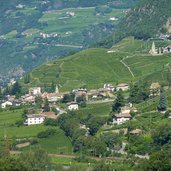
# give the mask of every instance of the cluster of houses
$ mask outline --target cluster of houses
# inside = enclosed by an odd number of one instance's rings
[[[54,93],[50,93],[44,92],[43,94],[40,87],[36,87],[30,88],[28,94],[26,94],[22,96],[18,99],[16,100],[15,96],[10,96],[10,95],[6,97],[7,99],[1,103],[1,108],[5,109],[9,106],[18,106],[26,104],[36,105],[35,104],[36,97],[40,97],[44,101],[46,98],[50,104],[50,107],[56,107],[56,102],[61,100],[64,96],[67,93],[59,93],[58,87],[56,85],[56,89]],[[75,94],[75,98],[74,101],[72,101],[66,104],[67,106],[66,110],[79,110],[79,105],[76,101],[77,97],[84,96],[86,99],[86,101],[91,100],[97,100],[103,98],[110,98],[114,99],[115,96],[114,96],[113,92],[122,89],[120,90],[126,91],[129,89],[129,85],[125,83],[123,83],[116,86],[114,86],[111,84],[104,84],[103,88],[91,90],[87,91],[89,90],[82,88],[71,91]],[[40,124],[44,122],[45,118],[54,117],[55,119],[55,114],[52,112],[48,113],[30,114],[26,116],[25,124],[28,125]],[[60,110],[58,107],[58,111],[60,112]],[[43,105],[42,107],[42,112],[43,110]],[[63,112],[65,111],[64,109]]]
[[[60,36],[59,35],[58,33],[48,33],[50,34],[46,33],[40,32],[40,36],[42,36],[44,38],[42,39],[54,37],[53,38]]]
[[[7,100],[1,103],[1,108],[5,109],[8,106],[19,106],[22,104],[30,104],[34,105],[35,103],[36,97],[40,97],[44,102],[46,98],[47,99],[50,105],[50,107],[55,107],[59,113],[66,113],[66,110],[70,110],[71,111],[75,110],[79,110],[79,105],[77,102],[77,98],[83,96],[85,97],[86,101],[91,100],[96,100],[108,98],[114,99],[115,97],[113,92],[119,91],[120,90],[125,91],[129,90],[129,86],[127,83],[123,83],[116,86],[115,86],[111,84],[104,84],[102,88],[92,90],[88,90],[84,88],[76,89],[72,91],[75,95],[75,97],[74,101],[72,101],[66,104],[67,105],[66,109],[62,109],[61,109],[56,106],[56,102],[62,100],[65,94],[68,94],[66,93],[59,93],[58,87],[56,85],[56,89],[54,93],[48,93],[46,92],[42,93],[40,87],[36,87],[30,88],[28,94],[24,95],[20,99],[16,100],[15,96],[7,96]],[[43,112],[43,104],[42,107],[42,112],[38,114],[31,114],[26,116],[25,124],[27,125],[40,124],[44,122],[45,118],[55,118],[58,116],[53,112]],[[136,111],[135,107],[134,109],[131,103],[129,103],[129,104],[121,108],[120,113],[119,113],[114,116],[113,123],[118,125],[122,124],[131,119],[131,111],[136,112]],[[156,82],[157,83],[152,83],[150,87],[150,96],[159,96],[160,94],[160,88],[161,88],[160,84]]]

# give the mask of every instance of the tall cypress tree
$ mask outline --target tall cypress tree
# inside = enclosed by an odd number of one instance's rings
[[[159,103],[158,108],[159,111],[166,111],[167,107],[167,102],[166,98],[165,93],[164,91],[161,91]]]
[[[117,94],[117,97],[112,106],[112,111],[115,112],[120,110],[120,108],[124,106],[124,98],[122,90],[119,90]]]

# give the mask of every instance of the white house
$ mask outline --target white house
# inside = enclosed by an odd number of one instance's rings
[[[125,91],[129,90],[129,85],[127,83],[123,83],[118,85],[117,84],[116,90],[119,91],[120,90]]]
[[[1,106],[3,109],[7,107],[8,106],[12,106],[14,104],[12,102],[8,101],[7,101],[3,103],[2,102]]]
[[[67,103],[68,107],[68,110],[78,110],[79,109],[78,104],[77,102],[69,102],[71,103]]]
[[[29,94],[32,95],[36,96],[41,94],[41,88],[39,87],[34,87],[29,89]]]
[[[128,113],[122,113],[115,115],[115,116],[113,120],[113,123],[116,123],[118,125],[122,124],[130,120],[131,119],[131,115]]]
[[[45,118],[45,116],[40,114],[39,115],[37,114],[30,114],[26,116],[26,119],[24,124],[30,126],[28,125],[33,125],[42,124],[44,122]]]
[[[104,84],[103,88],[110,91],[114,91],[115,89],[115,87],[111,84]]]
[[[118,21],[118,18],[116,17],[110,17],[109,20],[112,21]]]

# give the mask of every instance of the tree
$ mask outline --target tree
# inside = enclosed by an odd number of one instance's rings
[[[145,81],[141,82],[143,81],[140,81],[136,83],[135,84],[130,86],[130,96],[129,98],[130,102],[135,103],[139,103],[143,101],[144,101],[149,98],[149,91],[147,82]]]
[[[158,107],[157,107],[159,111],[166,111],[167,107],[167,103],[166,98],[164,91],[161,91],[159,103]]]
[[[50,108],[49,103],[47,98],[45,99],[44,108],[44,112],[49,112],[50,110]]]
[[[105,164],[107,163],[103,160],[102,161],[95,165],[94,167],[94,171],[112,171],[113,170],[109,164]]]
[[[156,152],[151,155],[149,160],[144,160],[140,161],[138,165],[136,166],[135,170],[144,171],[170,171],[171,169],[171,152],[170,154],[171,147],[169,146],[165,146],[167,147],[162,148],[160,151]]]
[[[121,148],[122,144],[122,139],[121,135],[116,133],[108,132],[109,133],[105,133],[101,135],[100,139],[106,143],[107,147],[109,147],[111,149],[118,149],[118,147]]]
[[[119,111],[122,106],[123,108],[124,104],[124,98],[122,90],[119,90],[117,94],[117,97],[112,106],[112,111],[115,112]]]
[[[53,81],[52,81],[51,85],[50,90],[51,93],[55,92],[56,87]]]
[[[24,80],[24,84],[26,84],[30,83],[30,74],[26,74],[28,75],[25,75]]]
[[[36,96],[35,101],[36,105],[39,107],[41,107],[42,102],[42,98],[40,96]]]
[[[80,96],[76,98],[77,103],[82,107],[86,107],[86,100],[85,96]]]
[[[154,146],[155,147],[159,146],[160,147],[167,144],[168,143],[170,143],[171,137],[171,125],[168,123],[162,123],[164,124],[160,124],[159,127],[158,125],[156,129],[152,131],[152,135]]]
[[[21,86],[17,81],[13,86],[11,90],[11,94],[14,95],[18,95],[16,94],[20,95],[21,93],[22,86],[21,88]]]
[[[69,93],[71,94],[64,94],[63,100],[62,101],[63,103],[67,103],[73,101],[74,101],[75,95],[74,93]]]

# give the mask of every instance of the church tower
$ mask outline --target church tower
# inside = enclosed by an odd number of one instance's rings
[[[155,55],[157,53],[155,45],[155,43],[153,41],[152,46],[150,52],[150,54]]]
[[[57,85],[56,86],[55,93],[59,93],[59,89]]]

